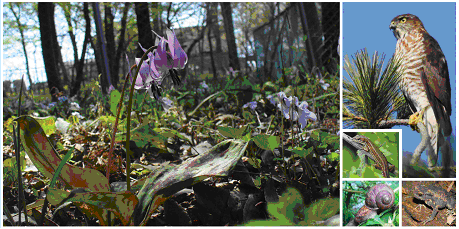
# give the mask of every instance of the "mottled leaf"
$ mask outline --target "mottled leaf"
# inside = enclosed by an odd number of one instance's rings
[[[21,136],[20,136],[22,144],[31,160],[40,172],[51,180],[61,161],[61,159],[47,137],[39,123],[33,118],[29,116],[22,116],[16,119],[21,129]],[[62,171],[59,175],[58,180],[62,182],[69,187],[77,188],[78,187],[91,189],[93,191],[110,191],[110,186],[106,177],[102,175],[99,171],[93,169],[77,167],[69,164],[65,164]]]
[[[205,153],[194,158],[188,160],[179,165],[173,165],[166,163],[155,171],[151,173],[138,195],[139,203],[136,207],[133,215],[134,219],[134,225],[144,225],[148,222],[149,217],[162,203],[179,190],[197,183],[211,176],[227,176],[230,170],[242,156],[247,147],[248,143],[244,141],[231,139],[218,144]]]

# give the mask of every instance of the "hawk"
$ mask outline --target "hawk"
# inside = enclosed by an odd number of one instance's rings
[[[451,135],[452,129],[450,117],[452,111],[451,106],[451,89],[449,76],[447,62],[438,42],[426,31],[422,22],[417,16],[410,14],[405,14],[394,17],[391,22],[390,27],[397,40],[396,48],[394,56],[401,58],[401,69],[404,71],[401,77],[399,84],[401,90],[414,113],[410,118],[410,125],[417,125],[420,121],[423,125],[421,126],[426,130],[428,143],[423,145],[423,140],[416,150],[413,156],[412,164],[417,162],[424,149],[428,146],[428,163],[430,169],[436,165],[438,157],[438,153],[441,149],[444,158],[447,157],[449,150],[449,144],[444,138]]]

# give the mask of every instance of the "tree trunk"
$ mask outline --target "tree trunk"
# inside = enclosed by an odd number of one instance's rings
[[[213,25],[213,15],[212,17],[213,12],[211,8],[212,7],[211,4],[213,3],[207,3],[206,6],[207,15],[206,16],[207,26],[208,30],[207,35],[210,52],[211,65],[214,79],[217,79],[217,72],[214,59],[213,46],[212,42],[212,38],[211,34]]]
[[[337,71],[339,70],[336,64],[332,59],[335,59],[339,64],[339,54],[337,50],[338,46],[338,42],[340,33],[340,12],[339,8],[340,2],[326,2],[322,3],[321,2],[323,11],[322,16],[322,26],[324,33],[324,46],[326,49],[324,54],[322,57],[322,62],[328,66],[329,71]]]
[[[118,39],[118,47],[116,51],[114,64],[113,71],[113,77],[112,84],[117,88],[118,88],[119,78],[120,78],[119,74],[121,55],[122,57],[122,52],[126,49],[124,48],[125,44],[125,34],[127,21],[127,17],[130,6],[129,2],[125,3],[121,24],[120,35]]]
[[[70,9],[71,11],[71,7],[70,3],[66,2],[68,3],[59,3],[59,4],[64,11],[64,13],[69,29],[68,33],[72,44],[74,57],[74,63],[72,73],[70,74],[72,79],[72,85],[73,83],[73,77],[75,74],[73,70],[77,70],[76,69],[78,65],[78,49],[75,35],[73,31],[74,30],[73,27],[71,19],[71,14]]]
[[[56,90],[62,91],[60,79],[58,74],[57,65],[58,61],[55,55],[56,51],[54,50],[59,48],[55,46],[53,35],[53,29],[55,32],[54,11],[54,3],[44,3],[38,2],[38,15],[40,27],[40,31],[43,57],[47,76],[48,84],[49,89],[52,97],[52,101],[57,101]]]
[[[99,3],[93,3],[94,14],[96,29],[97,37],[98,49],[101,53],[100,56],[102,57],[103,63],[102,72],[102,76],[100,77],[100,81],[102,92],[103,94],[107,94],[109,85],[110,81],[111,83],[110,76],[110,69],[109,67],[105,44],[104,33],[102,27],[101,17],[100,14]]]
[[[239,62],[237,54],[237,49],[235,37],[234,33],[234,29],[232,16],[232,12],[231,3],[229,2],[223,2],[225,3],[220,3],[221,5],[222,11],[222,15],[224,20],[224,24],[226,35],[226,39],[228,48],[229,60],[229,64],[233,69],[234,70],[239,70],[240,68]]]
[[[148,4],[149,3],[146,2],[142,3],[135,3],[135,14],[136,12],[138,30],[139,42],[145,49],[147,49],[154,45],[154,39],[150,23],[150,16],[149,11]],[[136,58],[141,58],[144,53],[142,49],[138,46]]]
[[[218,8],[218,4],[217,2],[214,2],[210,3],[210,9],[209,7],[210,13],[208,16],[210,19],[210,27],[214,36],[216,43],[216,53],[220,53],[222,52],[221,35],[219,28],[218,19],[218,11],[217,6]]]
[[[79,91],[80,90],[83,79],[84,71],[83,73],[84,67],[85,55],[89,41],[90,41],[91,25],[88,3],[86,2],[84,3],[83,4],[83,11],[86,23],[85,39],[84,40],[83,47],[80,59],[77,66],[76,67],[76,75],[75,80],[72,84],[72,88],[71,91],[70,96],[72,96],[76,95]]]
[[[162,32],[161,29],[161,23],[160,25],[161,17],[160,18],[162,11],[160,7],[160,3],[156,2],[151,2],[151,7],[152,13],[151,11],[151,16],[153,20],[153,31],[155,31],[157,33]]]
[[[25,26],[21,24],[19,16],[14,10],[13,7],[13,5],[10,1],[10,9],[12,12],[16,20],[20,34],[23,51],[25,58],[26,69],[27,75],[29,82],[31,91],[32,89],[33,91],[33,82],[30,73],[28,56],[27,54],[25,38],[24,33],[24,28]]]
[[[304,33],[308,38],[306,41],[306,45],[308,52],[309,66],[314,66],[321,67],[322,65],[319,52],[321,48],[323,48],[322,38],[323,34],[321,28],[316,5],[312,2],[307,2],[303,3],[297,3],[300,11],[301,20],[303,28]]]
[[[109,82],[109,85],[113,85],[116,86],[116,84],[114,84],[115,78],[118,78],[117,72],[115,74],[114,64],[115,66],[115,50],[116,52],[115,41],[114,32],[113,21],[114,17],[112,13],[112,8],[111,3],[105,2],[107,3],[103,3],[104,5],[104,24],[106,44],[106,48],[111,78],[111,82]],[[118,83],[118,79],[116,80]]]

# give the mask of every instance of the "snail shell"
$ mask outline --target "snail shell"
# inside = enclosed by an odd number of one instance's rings
[[[384,184],[377,184],[370,189],[366,196],[365,203],[365,205],[372,209],[379,209],[384,210],[389,208],[393,205],[395,197],[394,192],[388,185]]]

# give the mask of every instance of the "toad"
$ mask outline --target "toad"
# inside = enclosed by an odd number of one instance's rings
[[[414,194],[415,198],[422,200],[429,206],[433,208],[433,211],[430,217],[426,220],[422,222],[424,225],[428,222],[432,221],[436,217],[438,210],[446,207],[451,210],[455,208],[456,204],[455,196],[441,187],[432,185],[424,186],[425,185],[420,185],[415,187]]]

